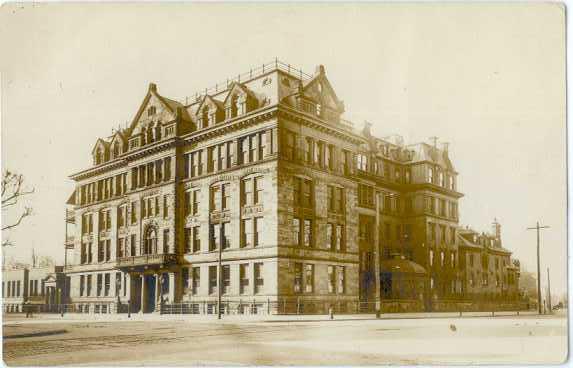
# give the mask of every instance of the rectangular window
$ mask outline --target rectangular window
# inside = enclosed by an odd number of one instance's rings
[[[227,295],[230,291],[230,267],[229,265],[226,265],[222,266],[222,283],[223,287],[222,290],[222,294]]]
[[[164,174],[164,181],[167,181],[171,179],[171,157],[167,157],[165,158],[164,159],[164,169],[165,167]]]
[[[200,241],[200,228],[199,226],[195,226],[192,228],[193,242],[193,249],[192,247],[193,252],[199,252],[201,248]]]
[[[257,177],[253,179],[254,181],[254,204],[261,204],[263,200],[263,177]]]
[[[243,264],[239,265],[239,271],[240,289],[240,293],[243,294],[247,294],[249,291],[249,266],[248,262]]]
[[[99,241],[98,246],[98,257],[97,261],[100,262],[104,262],[105,257],[105,241]]]
[[[131,205],[131,223],[134,224],[137,222],[137,204],[136,202],[132,202]]]
[[[163,217],[166,218],[169,216],[169,195],[164,195],[163,200]]]
[[[326,248],[331,250],[335,249],[334,236],[334,228],[333,224],[329,223],[327,223],[326,228]]]
[[[334,271],[335,266],[330,265],[327,267],[328,279],[328,293],[335,293],[336,284],[335,277],[335,269]]]
[[[254,263],[254,267],[255,289],[255,294],[257,294],[262,293],[264,285],[263,267],[263,263]]]
[[[294,266],[294,292],[297,293],[301,293],[302,291],[302,263],[295,263]]]
[[[190,228],[185,228],[184,231],[184,249],[185,253],[190,253],[192,248],[192,229]]]
[[[302,201],[301,205],[302,207],[311,208],[312,206],[312,184],[310,180],[303,180],[302,183]]]
[[[242,182],[242,188],[243,194],[242,196],[243,200],[242,204],[245,205],[252,205],[253,203],[253,179],[244,179]]]
[[[109,296],[110,290],[110,275],[109,273],[105,273],[104,281],[104,296]]]
[[[230,209],[230,199],[231,195],[230,190],[230,184],[224,184],[223,183],[221,193],[222,191],[222,201],[221,206],[222,210],[226,210]]]
[[[220,242],[221,231],[220,224],[211,224],[210,229],[211,234],[210,239],[210,245],[209,250],[212,251],[218,249]]]
[[[198,267],[193,267],[192,270],[192,294],[195,295],[198,293],[200,285],[200,268]]]
[[[211,197],[210,202],[211,200],[211,211],[221,211],[221,187],[219,186],[213,186],[210,191]]]
[[[217,147],[209,147],[207,150],[207,161],[208,163],[207,172],[213,172],[217,166],[217,157],[216,152],[215,152]]]
[[[111,259],[111,242],[109,239],[105,241],[105,259],[106,261],[110,261]]]
[[[314,280],[314,265],[310,264],[306,264],[305,267],[305,292],[307,293],[311,293],[313,292]]]
[[[338,266],[337,269],[338,273],[337,278],[338,283],[337,284],[337,290],[338,294],[344,294],[345,292],[345,267],[343,266]]]
[[[97,274],[97,285],[96,294],[97,296],[101,296],[102,294],[102,282],[103,284],[102,277],[104,275],[100,274]]]
[[[253,245],[253,220],[251,219],[245,219],[243,220],[242,221],[242,247],[249,247]]]
[[[216,292],[217,284],[217,266],[209,266],[209,294],[213,294]]]
[[[313,239],[312,234],[312,220],[308,219],[304,219],[304,246],[309,247],[311,247]]]
[[[92,275],[87,275],[86,288],[86,296],[91,296],[92,284]]]
[[[301,226],[300,219],[298,218],[293,218],[292,228],[295,245],[301,246]]]
[[[266,145],[266,136],[267,132],[263,132],[259,133],[258,155],[258,159],[260,160],[264,158],[264,156]]]
[[[124,257],[124,247],[125,239],[123,238],[119,238],[117,239],[116,258],[120,258]]]
[[[335,242],[335,246],[337,251],[343,251],[345,247],[344,246],[344,225],[338,224],[336,227]]]
[[[262,235],[263,222],[263,218],[261,217],[256,217],[258,218],[254,218],[253,225],[254,226],[253,233],[253,246],[256,247],[260,245],[261,245]]]
[[[226,222],[228,223],[222,223],[221,226],[221,241],[222,249],[226,249],[230,248],[230,222]]]
[[[240,142],[241,160],[241,164],[245,164],[249,163],[249,137],[244,137],[240,139],[239,144]]]
[[[181,274],[182,282],[182,286],[185,293],[189,288],[189,269],[190,268],[184,267],[182,269],[182,276]]]
[[[85,281],[85,277],[84,275],[80,275],[80,291],[79,289],[80,296],[84,296]]]

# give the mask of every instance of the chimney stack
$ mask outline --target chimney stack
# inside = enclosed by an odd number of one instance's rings
[[[150,83],[149,86],[149,91],[152,92],[157,92],[157,87],[155,83]]]
[[[318,65],[315,69],[315,75],[325,75],[325,69],[323,65]]]

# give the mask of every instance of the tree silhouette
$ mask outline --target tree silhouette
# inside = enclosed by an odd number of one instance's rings
[[[25,180],[23,175],[6,170],[2,176],[2,184],[1,188],[2,194],[2,199],[1,206],[3,214],[4,214],[10,210],[16,209],[15,207],[23,197],[34,193],[34,189],[25,190],[24,183]],[[32,215],[32,207],[25,207],[23,211],[19,214],[14,222],[8,223],[3,223],[1,231],[5,231],[14,228],[20,225],[25,217]],[[4,238],[2,242],[2,246],[12,245],[9,239]]]

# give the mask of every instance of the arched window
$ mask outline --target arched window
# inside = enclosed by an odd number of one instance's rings
[[[144,244],[143,254],[156,254],[157,252],[157,235],[155,230],[153,227],[149,227],[145,235]]]

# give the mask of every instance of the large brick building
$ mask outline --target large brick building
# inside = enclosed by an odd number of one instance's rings
[[[71,302],[83,311],[124,311],[128,304],[132,312],[149,312],[182,303],[193,312],[213,312],[220,291],[225,302],[239,312],[317,312],[332,304],[341,309],[376,308],[415,310],[431,309],[436,300],[463,296],[466,276],[459,267],[458,200],[462,195],[456,185],[457,173],[450,160],[447,148],[425,143],[406,145],[397,137],[382,139],[371,136],[368,124],[360,131],[341,117],[345,109],[320,65],[312,76],[277,61],[209,89],[184,104],[161,96],[155,84],[151,84],[131,124],[106,139],[97,139],[92,152],[94,165],[71,176],[77,185],[68,202],[70,222],[76,223],[75,233],[66,246]]]

